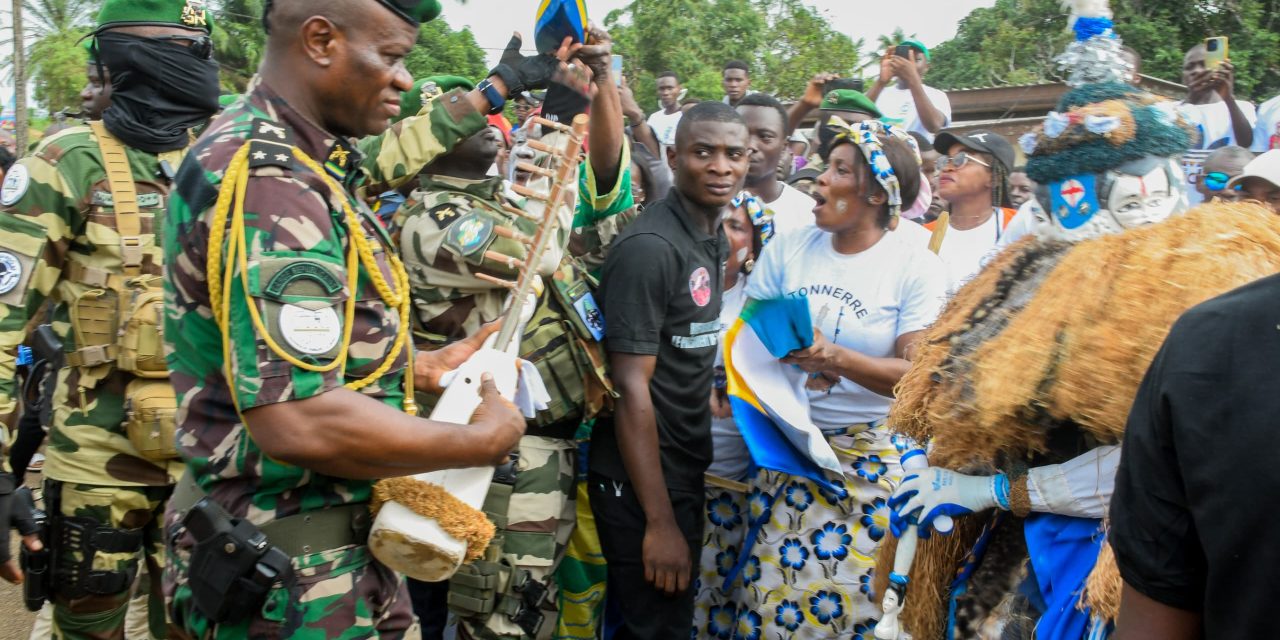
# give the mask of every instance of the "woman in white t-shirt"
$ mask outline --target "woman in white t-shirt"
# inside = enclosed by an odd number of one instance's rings
[[[1010,206],[1008,180],[1015,156],[1012,147],[1004,137],[992,131],[977,130],[962,133],[943,130],[936,138],[935,148],[940,155],[937,164],[939,194],[950,205],[947,214],[927,226],[934,232],[933,244],[938,247],[938,255],[945,265],[949,291],[953,293],[979,272],[1000,249],[1005,231],[1017,212]]]
[[[843,464],[844,475],[834,481],[847,492],[840,496],[800,477],[763,469],[753,477],[743,521],[755,534],[750,552],[743,556],[737,597],[711,610],[699,637],[715,637],[731,619],[746,637],[809,639],[866,635],[878,614],[869,597],[874,553],[888,526],[887,499],[902,475],[901,458],[914,445],[892,434],[885,423],[896,382],[908,371],[915,344],[938,313],[945,295],[945,276],[937,256],[889,230],[903,203],[915,200],[920,180],[918,157],[902,131],[871,121],[851,126],[837,140],[816,189],[815,226],[776,236],[763,252],[748,284],[746,297],[763,300],[789,296],[806,298],[815,326],[815,344],[783,360],[810,373],[809,398],[813,423],[821,429]],[[725,556],[724,576],[738,558]]]

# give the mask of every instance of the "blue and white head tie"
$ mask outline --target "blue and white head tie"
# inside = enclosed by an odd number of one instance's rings
[[[913,152],[918,170],[920,163],[920,155],[917,143],[905,130],[878,120],[868,120],[850,124],[845,122],[837,116],[833,116],[827,125],[837,130],[835,141],[848,140],[858,147],[871,168],[877,181],[887,193],[890,216],[890,228],[895,228],[903,207],[903,202],[899,180],[885,153],[879,138],[882,135],[895,138],[907,145]]]

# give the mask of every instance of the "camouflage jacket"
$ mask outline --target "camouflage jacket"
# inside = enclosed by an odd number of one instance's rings
[[[78,298],[102,286],[88,283],[110,275],[122,275],[122,253],[112,198],[96,134],[87,126],[74,126],[41,141],[32,154],[18,161],[6,176],[0,195],[0,382],[0,415],[14,411],[17,396],[15,366],[17,346],[24,341],[29,318],[49,299],[53,304],[49,321],[69,354],[79,349],[71,324],[71,306]],[[55,480],[98,485],[153,486],[171,484],[182,470],[179,462],[159,465],[141,457],[125,435],[125,387],[132,378],[109,363],[87,368],[66,367],[58,374],[45,474]],[[154,232],[165,206],[171,173],[181,163],[185,150],[156,154],[125,148],[138,195],[141,218],[141,274],[160,275],[162,252]]]
[[[344,201],[357,211],[383,277],[390,279],[391,240],[362,199],[399,186],[433,159],[485,126],[485,120],[455,91],[383,133],[354,145],[317,127],[285,103],[270,87],[260,83],[210,126],[180,170],[164,231],[168,267],[166,281],[166,346],[173,383],[179,399],[178,446],[196,482],[233,515],[245,516],[255,523],[330,506],[368,501],[372,482],[332,477],[272,460],[262,452],[236,414],[233,392],[241,410],[315,396],[367,375],[382,365],[399,327],[398,315],[384,304],[362,264],[355,292],[347,289],[346,255],[350,236],[342,208]],[[246,140],[251,140],[249,180],[244,205],[248,274],[237,272],[231,283],[229,342],[234,383],[226,380],[221,332],[212,315],[206,278],[208,238],[223,173]],[[332,362],[340,349],[341,312],[349,295],[357,300],[345,371],[316,372],[297,367],[272,351],[250,321],[248,304],[257,305],[267,332],[292,357],[318,365]],[[394,407],[402,406],[404,366],[411,353],[402,353],[388,372],[361,392]],[[346,193],[331,193],[324,179],[290,156],[294,145],[345,185]],[[243,277],[248,279],[250,299],[245,299]]]

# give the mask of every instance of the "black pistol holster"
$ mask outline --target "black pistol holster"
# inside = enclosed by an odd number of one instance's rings
[[[272,587],[278,582],[288,586],[293,583],[293,572],[289,556],[283,551],[271,545],[265,534],[247,520],[232,518],[216,503],[205,497],[190,508],[182,522],[196,541],[190,557],[189,582],[195,606],[205,616],[215,623],[236,623],[248,618],[261,609]]]

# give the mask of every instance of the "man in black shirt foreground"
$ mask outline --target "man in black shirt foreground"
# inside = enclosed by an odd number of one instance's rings
[[[605,264],[600,289],[613,383],[620,394],[613,418],[599,421],[594,432],[590,465],[590,498],[608,568],[609,612],[605,626],[618,628],[615,640],[687,638],[692,624],[694,591],[689,587],[702,536],[703,475],[712,458],[709,408],[727,245],[721,226],[721,213],[742,187],[749,162],[749,134],[741,117],[727,104],[708,102],[693,107],[681,120],[668,158],[675,176],[675,186],[666,199],[652,205],[617,238]]]
[[[1280,444],[1274,428],[1280,411],[1280,394],[1275,393],[1275,371],[1280,359],[1280,276],[1270,276],[1191,309],[1175,324],[1140,388],[1128,421],[1111,509],[1110,539],[1125,584],[1115,640],[1276,638],[1276,575],[1280,574],[1280,545],[1275,544],[1274,521],[1280,510]]]

